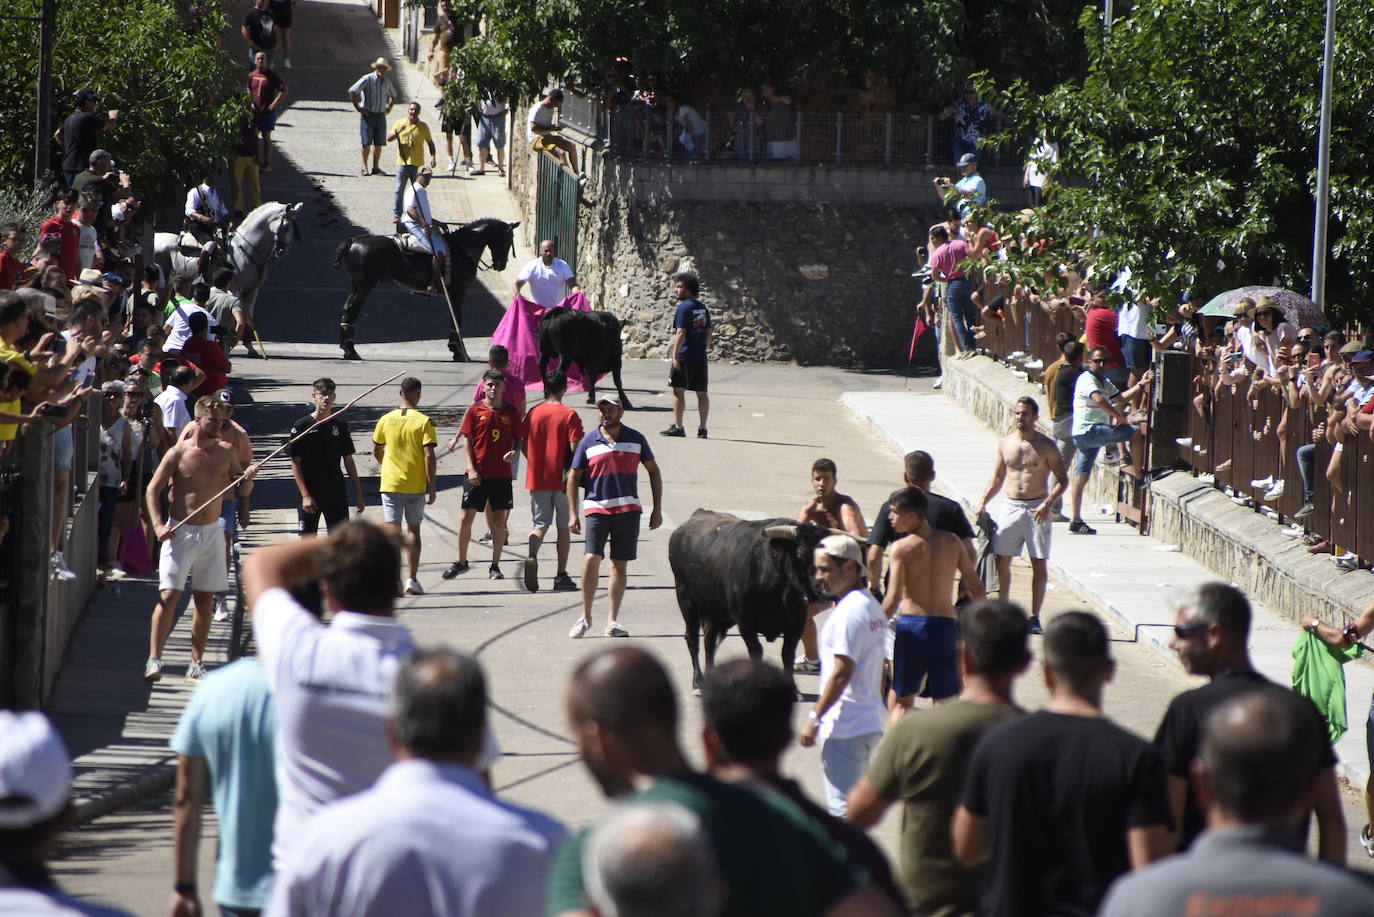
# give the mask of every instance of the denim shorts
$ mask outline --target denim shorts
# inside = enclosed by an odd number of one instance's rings
[[[382,113],[367,113],[360,116],[360,145],[364,147],[373,146],[381,147],[386,145],[386,136],[387,132],[386,115]]]
[[[420,525],[424,521],[426,493],[409,493],[381,492],[381,499],[383,510],[383,521],[389,523],[403,523],[414,526]]]
[[[74,443],[72,426],[70,424],[55,431],[53,438],[54,469],[71,471],[73,465]]]
[[[506,142],[506,113],[494,116],[479,116],[478,124],[477,146],[481,149],[486,149],[493,144],[498,149],[504,149]]]

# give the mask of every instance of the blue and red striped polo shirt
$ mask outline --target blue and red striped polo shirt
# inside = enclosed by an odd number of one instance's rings
[[[582,471],[582,482],[586,487],[582,507],[584,514],[612,514],[642,511],[637,488],[639,464],[654,460],[653,452],[644,436],[637,431],[622,425],[616,442],[607,441],[599,426],[586,434],[580,442],[572,460],[572,467]]]

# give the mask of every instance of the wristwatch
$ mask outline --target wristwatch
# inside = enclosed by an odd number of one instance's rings
[[[813,708],[808,714],[808,723],[815,725],[819,724],[821,717]]]
[[[197,892],[195,882],[176,882],[173,886],[174,892],[179,895],[186,897],[195,897]]]
[[[1319,621],[1314,617],[1311,622],[1307,625],[1306,630],[1314,634],[1318,632]]]

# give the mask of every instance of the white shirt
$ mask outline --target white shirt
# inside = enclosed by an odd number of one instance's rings
[[[90,384],[94,383],[97,367],[97,358],[93,355],[88,355],[68,374],[68,379],[76,385]],[[69,328],[62,332],[64,339],[71,340],[74,335],[73,329]]]
[[[1150,312],[1147,308],[1138,303],[1131,302],[1122,307],[1118,316],[1118,335],[1125,335],[1142,340],[1148,340]]]
[[[553,855],[566,831],[550,816],[494,798],[471,771],[463,766],[411,758],[390,765],[372,788],[321,810],[276,878],[266,915],[374,914],[476,917],[543,917],[547,876]]]
[[[214,327],[214,319],[210,312],[197,304],[178,304],[167,318],[166,323],[170,328],[164,349],[169,352],[179,352],[191,336],[189,319],[192,314],[198,312],[206,314],[210,328]],[[208,331],[207,336],[212,340],[217,340],[213,331]]]
[[[358,96],[358,105],[366,112],[372,114],[384,114],[389,104],[401,98],[390,76],[390,70],[387,76],[380,77],[373,70],[360,78],[350,87],[349,92]]]
[[[675,117],[677,122],[687,133],[696,135],[705,134],[707,129],[705,121],[693,106],[684,105],[677,108]]]
[[[1028,159],[1024,172],[1024,180],[1029,187],[1043,188],[1050,173],[1059,160],[1059,151],[1058,144],[1041,138],[1032,159]]]
[[[208,208],[214,220],[221,223],[228,218],[228,211],[214,188],[203,183],[189,190],[185,203],[184,212],[187,217],[202,210],[201,204]]]
[[[183,429],[192,419],[186,405],[187,399],[187,394],[169,383],[165,383],[162,392],[154,399],[154,403],[161,409],[163,416],[163,425],[173,433],[173,440],[177,438]]]
[[[505,114],[507,109],[505,103],[488,94],[485,97],[480,110],[481,116],[490,118]]]
[[[1111,424],[1112,414],[1097,406],[1091,397],[1092,393],[1100,391],[1108,401],[1119,392],[1116,386],[1105,378],[1098,379],[1090,370],[1081,373],[1075,383],[1073,398],[1073,418],[1071,432],[1074,436],[1085,434],[1093,424]]]
[[[547,128],[553,127],[556,109],[547,107],[541,102],[537,102],[532,107],[528,119],[529,124],[527,128],[531,142],[541,135],[535,132],[534,127]]]
[[[425,232],[423,226],[409,216],[410,208],[415,207],[422,215],[426,225],[432,224],[432,214],[426,188],[417,181],[411,181],[408,185],[404,195],[402,223],[408,228],[421,233]]]
[[[551,264],[546,266],[539,257],[523,266],[518,276],[519,281],[529,283],[529,299],[542,306],[550,308],[557,306],[567,294],[567,283],[575,278],[575,274],[567,263],[555,257]]]
[[[92,268],[98,247],[97,233],[94,227],[86,225],[80,221],[79,214],[73,217],[72,221],[79,231],[79,259],[82,270]]]
[[[277,778],[280,800],[274,828],[273,854],[276,864],[284,863],[305,832],[308,819],[323,806],[369,788],[392,761],[384,729],[388,697],[396,671],[414,643],[410,630],[392,619],[350,612],[337,612],[328,628],[298,604],[285,589],[273,588],[261,594],[252,616],[254,638],[276,702],[278,734]]]
[[[849,738],[883,732],[888,716],[881,693],[882,674],[888,628],[888,621],[881,607],[868,590],[861,587],[853,590],[840,599],[822,627],[819,636],[820,665],[819,682],[823,687],[834,672],[836,655],[842,655],[855,661],[854,672],[839,698],[821,717],[817,734],[820,740]]]

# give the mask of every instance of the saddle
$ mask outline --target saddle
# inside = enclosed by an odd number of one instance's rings
[[[430,254],[421,243],[420,240],[408,232],[402,231],[393,234],[393,240],[402,254],[423,254],[428,256]]]

